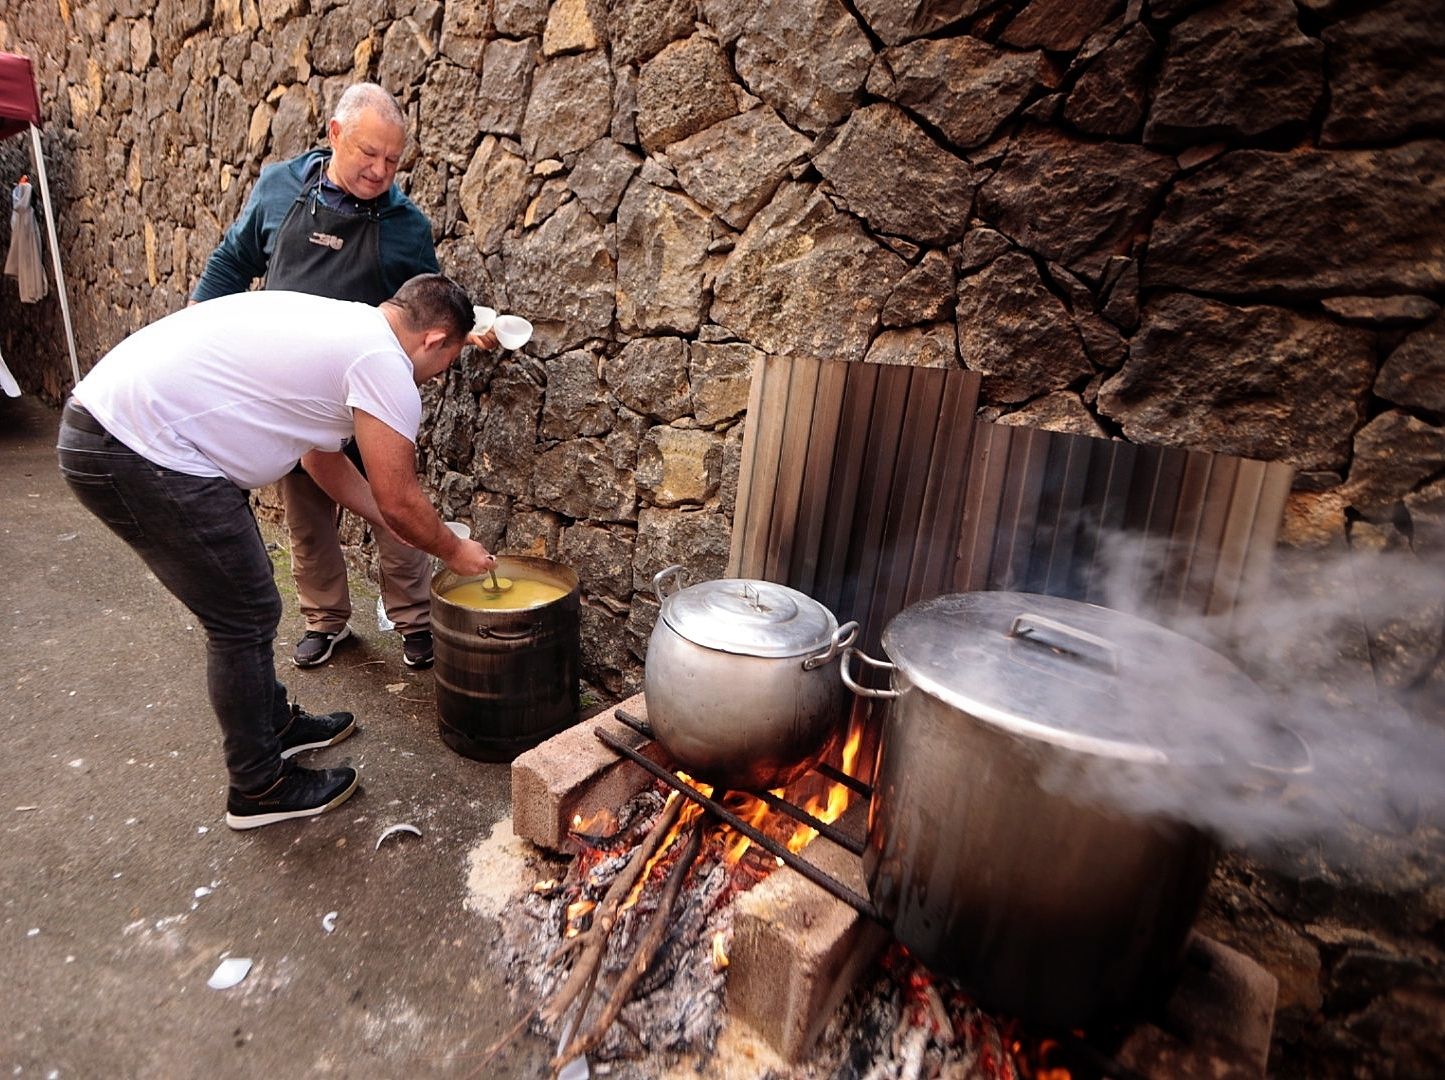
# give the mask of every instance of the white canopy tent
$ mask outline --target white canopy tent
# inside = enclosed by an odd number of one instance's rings
[[[74,335],[60,255],[53,208],[39,126],[41,121],[40,104],[30,60],[20,55],[0,52],[0,139],[29,130],[31,138],[31,155],[39,184],[56,282],[56,290],[61,309],[74,381],[81,381]],[[6,392],[10,392],[10,385],[5,385]],[[12,395],[19,393],[17,385]],[[4,360],[0,359],[0,371]]]

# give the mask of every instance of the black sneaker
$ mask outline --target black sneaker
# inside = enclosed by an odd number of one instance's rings
[[[281,746],[280,756],[285,759],[303,751],[317,749],[339,743],[354,733],[357,728],[352,713],[343,711],[317,715],[310,714],[293,702],[291,706],[291,716],[287,726],[277,733]]]
[[[357,789],[358,775],[355,769],[348,767],[314,770],[301,767],[288,762],[279,778],[263,791],[255,795],[244,795],[233,789],[228,790],[226,824],[234,830],[250,829],[298,818],[318,815],[346,801]]]
[[[351,632],[348,624],[339,631],[334,633],[312,630],[306,631],[294,650],[293,661],[297,667],[312,667],[321,665],[329,660],[336,645],[350,636]]]
[[[404,635],[403,659],[407,666],[418,669],[430,668],[434,662],[433,637],[430,630],[423,630]]]

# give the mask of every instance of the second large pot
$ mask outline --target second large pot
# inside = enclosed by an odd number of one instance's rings
[[[1172,982],[1218,852],[1210,832],[1150,808],[1150,794],[1177,790],[1197,770],[1220,769],[1219,753],[1183,718],[1181,695],[1208,684],[1221,687],[1221,701],[1245,699],[1254,685],[1223,658],[1187,638],[1117,611],[1051,597],[993,591],[942,597],[908,608],[889,624],[882,639],[892,683],[888,690],[861,688],[843,665],[844,678],[859,694],[892,699],[884,724],[864,862],[871,895],[901,942],[934,969],[960,977],[988,1006],[1062,1029],[1135,1014]]]
[[[709,783],[733,789],[769,789],[785,785],[817,761],[840,735],[849,702],[832,663],[856,635],[857,623],[839,625],[829,609],[801,592],[769,581],[725,578],[678,589],[682,567],[672,566],[656,574],[653,586],[662,607],[650,637],[644,675],[644,691],[649,723],[658,739],[683,769]]]

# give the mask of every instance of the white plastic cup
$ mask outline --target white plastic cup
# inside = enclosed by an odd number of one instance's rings
[[[530,339],[533,332],[533,325],[524,318],[514,315],[498,315],[493,324],[492,329],[501,345],[508,350],[514,350],[523,347]]]
[[[489,307],[477,305],[474,309],[474,325],[471,332],[479,335],[484,334],[492,328],[497,319],[497,312]]]
[[[470,539],[471,535],[471,527],[462,522],[450,521],[444,523],[447,529],[459,538],[465,540]]]

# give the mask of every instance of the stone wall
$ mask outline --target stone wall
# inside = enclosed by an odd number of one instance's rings
[[[401,98],[416,134],[399,179],[433,220],[443,266],[485,303],[529,317],[538,333],[523,354],[472,354],[427,393],[424,476],[448,514],[471,518],[483,540],[568,561],[583,578],[585,662],[592,681],[616,694],[635,686],[654,608],[643,591],[654,571],[675,560],[708,577],[724,571],[750,365],[759,354],[969,366],[985,375],[986,418],[1288,461],[1300,470],[1285,535],[1297,547],[1388,549],[1425,560],[1440,558],[1445,464],[1445,24],[1431,0],[808,0],[755,4],[710,0],[65,0],[0,7],[0,45],[37,61],[83,369],[130,330],[178,307],[262,164],[313,146],[341,88],[360,77],[376,79]],[[57,400],[70,381],[54,301],[22,309],[9,282],[0,292],[0,347],[27,387]],[[1444,679],[1438,605],[1419,622],[1394,684],[1435,700]],[[14,140],[0,151],[6,182],[26,166]]]

